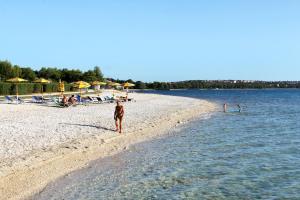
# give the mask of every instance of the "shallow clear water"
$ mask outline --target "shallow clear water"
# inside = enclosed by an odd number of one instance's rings
[[[42,192],[33,198],[38,199],[300,199],[300,90],[229,90],[207,91],[168,91],[160,93],[208,99],[216,102],[220,105],[226,101],[232,108],[239,102],[243,109],[242,113],[228,113],[216,112],[207,120],[196,120],[172,131],[169,136],[132,146],[129,150],[114,156],[93,162],[88,168],[77,171],[51,184]]]

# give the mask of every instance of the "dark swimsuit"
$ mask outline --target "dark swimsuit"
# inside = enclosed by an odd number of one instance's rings
[[[118,119],[122,119],[123,115],[123,106],[116,106],[116,118]]]

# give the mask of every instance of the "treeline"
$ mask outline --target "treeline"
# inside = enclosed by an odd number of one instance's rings
[[[0,81],[4,82],[6,80],[11,78],[18,77],[25,79],[29,81],[33,81],[37,78],[43,78],[48,79],[54,82],[58,82],[60,79],[68,83],[74,82],[80,80],[87,81],[85,82],[90,82],[98,80],[99,81],[103,81],[104,79],[103,74],[101,71],[100,67],[96,66],[94,69],[83,72],[83,71],[77,69],[77,70],[72,69],[72,70],[66,68],[62,69],[59,69],[55,67],[42,67],[41,69],[37,70],[33,70],[32,68],[28,67],[21,67],[17,65],[13,65],[8,61],[0,61]]]
[[[298,81],[290,82],[292,81],[280,81],[276,82],[258,81],[251,82],[239,81],[228,81],[226,80],[222,81],[216,80],[218,81],[196,80],[191,80],[191,81],[169,82],[158,82],[146,83],[139,81],[135,82],[131,82],[136,85],[135,88],[138,89],[152,89],[159,90],[182,89],[235,89],[254,89],[275,88],[300,88],[300,82]]]
[[[8,61],[0,61],[0,94],[14,94],[15,88],[14,84],[4,82],[8,79],[15,77],[20,77],[32,82],[37,78],[43,78],[51,80],[53,84],[48,84],[45,88],[45,92],[57,92],[57,82],[61,80],[66,82],[66,91],[72,90],[72,87],[68,83],[74,82],[80,80],[88,82],[96,81],[105,81],[101,68],[97,66],[90,70],[84,72],[80,70],[63,68],[65,69],[59,69],[55,67],[43,67],[37,71],[29,67],[21,67],[17,65],[13,65]],[[272,81],[246,81],[238,80],[240,81],[228,80],[194,80],[175,82],[154,82],[148,83],[140,81],[112,79],[114,78],[107,78],[107,80],[120,83],[129,82],[135,84],[135,89],[152,89],[159,90],[182,89],[217,89],[215,88],[224,89],[251,89],[274,88],[300,88],[300,81],[280,81],[276,82]],[[25,83],[21,86],[21,93],[26,94],[38,91],[39,84],[29,83]]]

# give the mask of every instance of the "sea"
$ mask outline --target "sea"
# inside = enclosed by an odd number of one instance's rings
[[[88,167],[71,173],[50,184],[42,191],[32,198],[39,200],[62,200],[137,199],[227,199],[231,200],[250,199],[300,199],[300,89],[261,89],[259,90],[187,90],[165,91],[146,91],[166,95],[183,96],[208,100],[218,104],[219,109],[206,118],[201,117],[172,130],[166,135],[156,139],[131,146],[125,151],[113,156],[91,162]],[[222,112],[222,106],[226,102],[228,106],[228,113]],[[238,103],[242,108],[241,112],[236,112]]]

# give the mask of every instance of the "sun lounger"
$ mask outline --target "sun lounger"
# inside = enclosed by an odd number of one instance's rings
[[[38,96],[32,96],[32,102],[35,103],[43,103],[43,98]]]
[[[76,98],[77,102],[77,103],[86,105],[87,104],[93,102],[87,98],[84,98],[79,95],[78,94]]]
[[[11,97],[7,96],[5,96],[5,98],[8,104],[9,103],[13,103],[14,101]]]
[[[65,107],[67,107],[63,105],[59,100],[59,98],[53,97],[51,97],[49,103],[51,103],[55,105],[57,107],[63,107],[61,108]]]
[[[9,103],[15,103],[13,102],[20,103],[24,103],[25,101],[19,97],[18,98],[16,97],[13,98],[9,96],[5,96],[5,98],[8,104]]]
[[[25,103],[25,102],[22,98],[18,97],[15,97],[15,100],[19,103]]]
[[[96,99],[99,101],[97,102],[104,103],[106,102],[105,99],[104,99],[100,97],[96,97]]]
[[[113,103],[117,100],[113,97],[106,96],[104,97],[105,101],[112,103]]]
[[[87,99],[90,100],[91,103],[103,103],[103,102],[100,98],[100,101],[97,97],[87,96]]]

